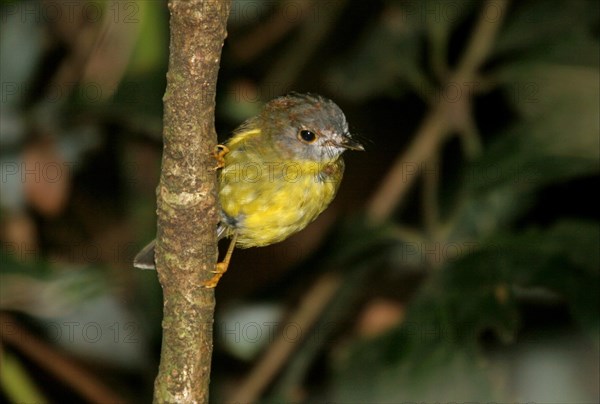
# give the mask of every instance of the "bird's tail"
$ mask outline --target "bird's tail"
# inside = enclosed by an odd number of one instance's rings
[[[155,244],[156,240],[153,240],[148,244],[135,256],[133,264],[136,268],[142,269],[146,269],[150,270],[155,269],[155,261],[154,257],[155,253]]]

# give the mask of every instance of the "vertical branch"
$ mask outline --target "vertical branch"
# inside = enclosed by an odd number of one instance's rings
[[[214,126],[214,103],[221,50],[226,34],[226,24],[230,6],[229,1],[201,0],[169,0],[171,34],[169,67],[164,103],[164,147],[161,177],[157,192],[158,214],[158,229],[156,249],[156,265],[164,296],[163,317],[163,336],[159,372],[155,381],[154,402],[207,403],[212,349],[212,331],[214,308],[214,290],[203,288],[203,281],[208,280],[215,265],[217,252],[216,241],[217,210],[216,205],[216,177],[211,169],[215,164],[210,153],[216,142]]]

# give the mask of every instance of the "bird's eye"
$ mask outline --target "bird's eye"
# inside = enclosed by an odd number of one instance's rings
[[[316,139],[317,137],[315,133],[309,130],[301,130],[298,135],[299,139],[302,141],[306,143],[313,143]]]

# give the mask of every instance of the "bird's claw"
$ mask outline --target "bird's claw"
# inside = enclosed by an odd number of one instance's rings
[[[216,270],[212,271],[211,271],[214,275],[208,280],[204,282],[202,286],[206,288],[215,288],[217,285],[220,279],[226,271],[227,269],[227,263],[223,262],[221,262],[216,264]]]
[[[229,152],[230,151],[228,147],[224,145],[219,144],[217,145],[216,145],[213,151],[213,156],[217,162],[217,166],[212,169],[215,170],[215,171],[224,167],[225,166],[225,162],[224,158]]]

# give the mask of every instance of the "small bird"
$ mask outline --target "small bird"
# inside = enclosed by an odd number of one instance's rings
[[[218,162],[218,198],[220,206],[220,221],[217,228],[218,240],[231,236],[231,242],[223,262],[218,263],[214,276],[203,286],[213,288],[227,269],[234,247],[245,248],[270,245],[284,240],[303,229],[323,212],[334,198],[342,179],[344,168],[342,153],[346,150],[364,151],[363,147],[349,132],[347,121],[341,109],[332,101],[319,95],[291,93],[272,100],[266,104],[258,115],[247,120],[235,130],[232,137],[223,145],[218,145],[215,150],[215,157]],[[135,257],[134,266],[143,269],[154,269],[154,241],[149,244]]]

